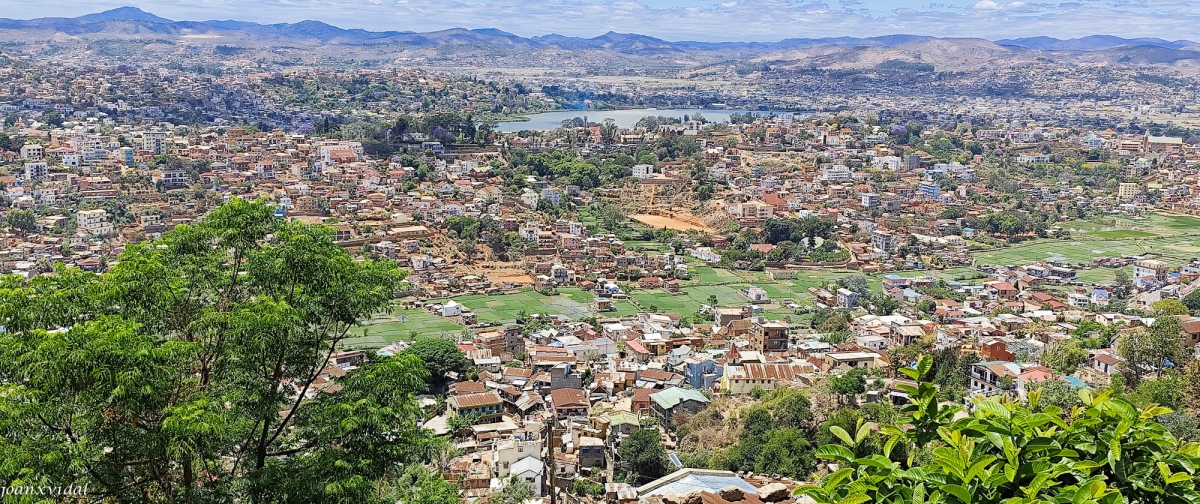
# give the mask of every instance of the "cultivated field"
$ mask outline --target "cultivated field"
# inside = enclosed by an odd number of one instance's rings
[[[411,340],[416,335],[449,335],[461,333],[464,327],[457,322],[420,309],[397,309],[390,315],[365,321],[362,326],[351,328],[350,333],[351,337],[344,341],[343,346],[350,348],[378,348],[399,340]]]

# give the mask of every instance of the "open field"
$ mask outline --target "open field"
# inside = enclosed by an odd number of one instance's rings
[[[1089,263],[1096,258],[1140,255],[1154,252],[1172,263],[1182,263],[1200,255],[1200,219],[1194,217],[1153,215],[1146,217],[1105,217],[1069,223],[1062,226],[1072,232],[1072,239],[1068,241],[1048,239],[1034,240],[1003,248],[997,248],[975,252],[976,264],[1016,265],[1052,259],[1064,260],[1076,263]]]
[[[411,340],[414,335],[439,334],[456,334],[465,328],[457,322],[420,309],[406,309],[404,310],[395,310],[392,315],[384,316],[366,321],[360,326],[351,328],[349,337],[343,342],[343,346],[349,348],[378,348],[399,340]]]
[[[1075,263],[1090,263],[1094,258],[1144,254],[1147,250],[1131,240],[1082,241],[1044,240],[1035,240],[1008,247],[975,252],[976,264],[983,265],[1011,265],[1016,266],[1034,262],[1052,260],[1063,260]]]
[[[669,217],[644,214],[630,215],[631,219],[635,220],[655,229],[667,228],[678,231],[687,231],[692,230],[709,231],[708,228],[685,221]]]
[[[1131,230],[1114,230],[1110,231],[1099,231],[1091,234],[1095,236],[1106,239],[1146,238],[1158,236],[1153,233],[1145,231]]]

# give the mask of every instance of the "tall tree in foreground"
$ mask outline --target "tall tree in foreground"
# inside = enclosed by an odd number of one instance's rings
[[[338,382],[338,392],[316,387],[329,358],[354,323],[387,306],[403,274],[390,262],[356,261],[332,241],[328,229],[274,219],[270,206],[234,199],[194,225],[181,225],[154,242],[130,246],[111,270],[100,276],[62,268],[57,276],[0,281],[0,398],[0,478],[12,485],[36,485],[67,481],[89,485],[91,496],[121,502],[202,502],[238,500],[248,502],[380,502],[381,488],[413,466],[431,460],[441,447],[417,427],[420,414],[415,397],[430,375],[420,358],[410,355],[369,363]]]

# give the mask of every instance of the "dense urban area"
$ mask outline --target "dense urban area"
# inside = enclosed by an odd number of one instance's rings
[[[870,71],[711,65],[653,70],[664,80],[605,82],[592,75],[469,74],[428,64],[309,64],[243,59],[232,45],[159,64],[98,59],[5,41],[0,48],[0,478],[12,488],[42,488],[43,493],[0,496],[6,502],[321,502],[653,504],[933,502],[1200,502],[1200,117],[1192,116],[1198,81],[1151,65],[1019,67],[937,72],[916,64],[885,63]],[[694,109],[622,124],[605,114],[653,106]],[[521,129],[519,122],[552,111],[576,111],[557,127]],[[52,493],[69,484],[86,487],[86,494]]]

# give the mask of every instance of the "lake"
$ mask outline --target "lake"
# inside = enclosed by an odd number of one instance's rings
[[[619,127],[633,127],[637,121],[646,116],[663,116],[681,118],[685,115],[701,114],[706,121],[713,122],[721,122],[728,121],[730,115],[734,113],[746,113],[751,111],[741,110],[679,109],[660,109],[651,108],[647,109],[613,110],[609,111],[593,110],[581,110],[559,111],[528,115],[530,121],[499,122],[496,128],[502,132],[515,132],[523,130],[552,130],[561,126],[562,121],[580,117],[586,116],[589,122],[602,123],[605,118],[612,118]],[[762,114],[768,114],[771,112],[753,111]]]

